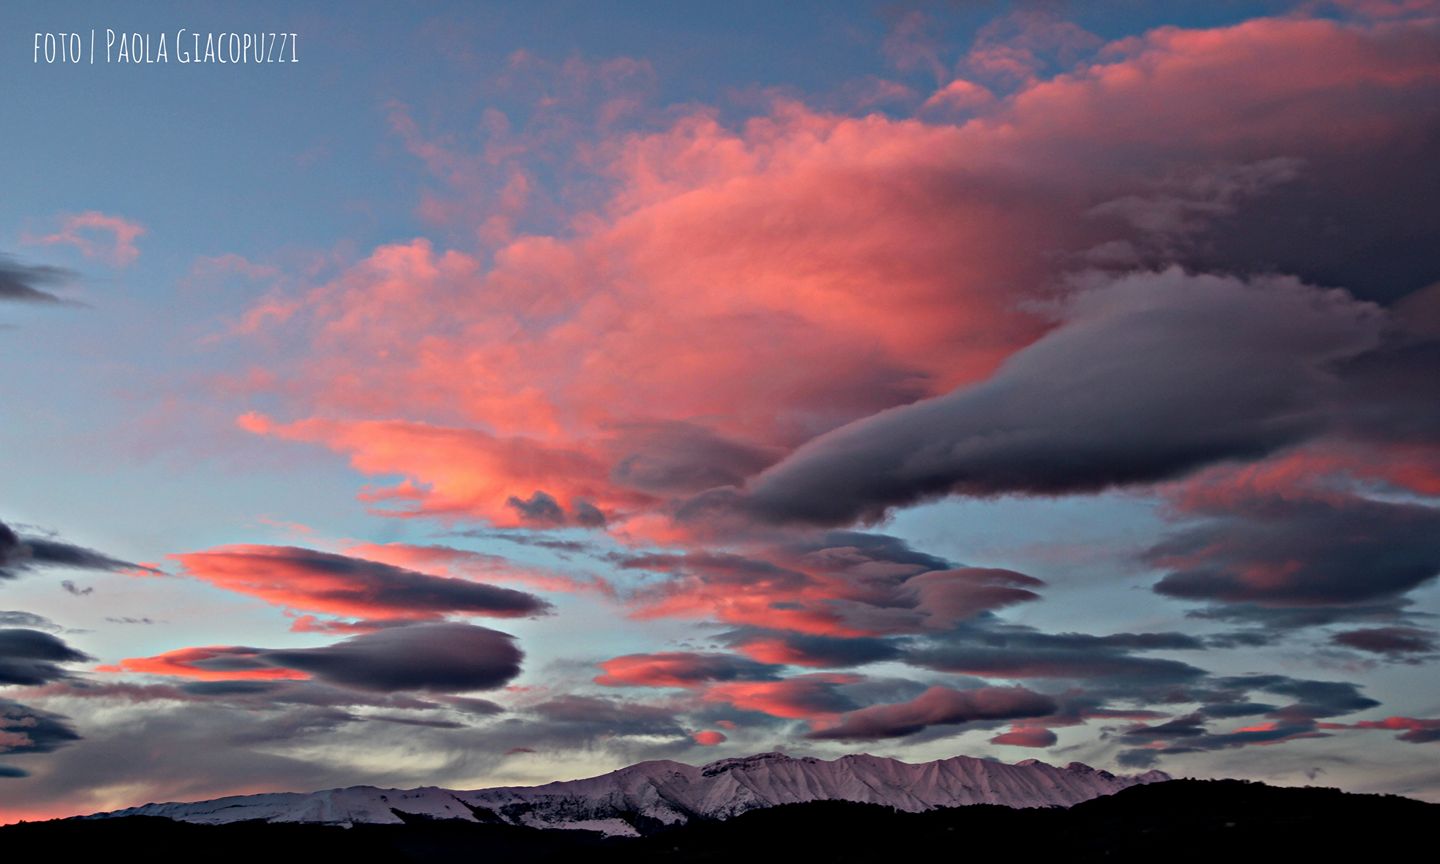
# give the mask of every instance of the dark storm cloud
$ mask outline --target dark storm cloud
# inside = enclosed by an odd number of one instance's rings
[[[510,635],[474,625],[455,623],[436,623],[389,629],[361,635],[321,648],[266,651],[262,656],[268,663],[307,672],[330,683],[367,690],[388,691],[423,690],[443,692],[496,689],[518,676],[523,655]]]
[[[1440,147],[1440,120],[1429,97],[1429,105],[1419,104],[1404,112],[1404,133],[1372,139],[1367,147],[1309,151],[1293,175],[1243,203],[1233,216],[1212,220],[1202,241],[1183,251],[1181,260],[1190,267],[1235,272],[1291,272],[1315,284],[1344,285],[1362,298],[1385,302],[1440,279],[1440,265],[1433,251],[1440,246],[1440,213],[1431,203],[1440,197],[1440,165],[1431,155]]]
[[[1135,651],[1162,650],[1200,650],[1205,646],[1195,637],[1177,633],[1091,635],[1075,633],[1052,634],[1029,628],[988,620],[954,628],[949,632],[917,643],[905,653],[905,659],[912,664],[941,671],[1005,678],[1114,679],[1139,687],[1192,681],[1204,675],[1204,670],[1178,660],[1138,656]]]
[[[836,723],[811,731],[807,738],[826,740],[872,740],[907,736],[931,727],[1043,717],[1054,713],[1059,706],[1052,697],[1019,687],[989,687],[970,690],[957,690],[939,686],[931,688],[908,702],[869,706],[842,715]]]
[[[1133,274],[1078,294],[1063,325],[1008,359],[989,381],[863,419],[811,441],[752,480],[738,504],[760,519],[832,524],[881,518],[888,509],[948,494],[1073,494],[1170,479],[1219,460],[1258,458],[1315,433],[1327,421],[1321,398],[1333,382],[1325,367],[1373,347],[1379,337],[1381,313],[1341,292],[1318,290],[1288,279],[1266,278],[1251,282],[1172,271]]]
[[[1344,387],[1336,400],[1341,429],[1350,438],[1391,443],[1433,445],[1440,437],[1440,281],[1404,297],[1391,308],[1385,342],[1375,348],[1337,366]]]
[[[51,634],[29,629],[2,629],[0,633],[0,685],[37,685],[68,677],[68,672],[56,664],[92,660],[89,656],[70,647],[62,640]]]
[[[1440,268],[1432,251],[1440,244],[1440,217],[1429,203],[1440,193],[1440,168],[1430,156],[1440,144],[1440,120],[1431,109],[1407,111],[1405,133],[1374,138],[1364,149],[1325,150],[1293,141],[1289,149],[1305,157],[1279,156],[1252,162],[1221,162],[1183,168],[1094,207],[1086,214],[1092,222],[1121,229],[1108,242],[1090,251],[1090,261],[1132,267],[1176,262],[1193,270],[1219,272],[1285,272],[1315,284],[1346,286],[1363,299],[1388,302],[1440,278]]]
[[[67,283],[75,277],[71,271],[51,266],[21,264],[9,255],[0,254],[0,302],[14,302],[44,304],[62,304],[68,302],[45,289]]]
[[[1151,549],[1147,556],[1152,562],[1172,570],[1156,584],[1155,591],[1175,598],[1269,605],[1280,607],[1357,604],[1394,599],[1440,574],[1440,509],[1416,504],[1375,501],[1352,496],[1309,499],[1275,496],[1228,501],[1224,512],[1213,512],[1207,520],[1178,532]]]
[[[1431,631],[1407,627],[1380,627],[1347,631],[1333,634],[1330,640],[1335,644],[1354,649],[1399,658],[1436,652],[1438,646],[1435,634]]]
[[[23,571],[44,567],[115,571],[135,569],[150,569],[106,555],[91,549],[45,537],[22,536],[5,523],[0,522],[0,579],[15,578]]]
[[[69,725],[68,718],[8,700],[0,699],[0,754],[48,753],[80,739],[80,735]]]

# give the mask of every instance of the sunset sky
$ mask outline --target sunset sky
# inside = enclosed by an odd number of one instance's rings
[[[861,751],[916,761],[963,755],[1395,792],[1440,802],[1440,589],[1440,5],[1422,0],[1273,3],[716,2],[58,4],[23,0],[0,5],[0,823],[236,793],[355,785],[481,787],[583,777],[649,758],[699,763],[772,749],[831,758]],[[34,62],[33,34],[111,29],[172,41],[169,63]],[[187,32],[294,32],[298,64],[176,64],[173,38]]]

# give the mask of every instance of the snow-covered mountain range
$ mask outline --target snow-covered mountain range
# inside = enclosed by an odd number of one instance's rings
[[[465,791],[428,787],[400,790],[361,786],[307,793],[271,793],[221,798],[203,802],[150,804],[89,817],[155,816],[195,823],[225,823],[253,820],[351,825],[358,823],[401,823],[402,816],[515,824],[548,829],[588,829],[612,835],[637,835],[651,828],[702,818],[725,819],[756,808],[821,800],[839,800],[886,805],[907,811],[975,804],[995,804],[1016,807],[1069,806],[1132,786],[1170,780],[1165,772],[1151,771],[1137,775],[1116,775],[1075,762],[1061,768],[1033,759],[1011,764],[960,756],[917,765],[870,755],[851,755],[830,761],[768,753],[743,758],[727,759],[696,767],[672,761],[647,761],[596,777],[527,787],[502,787]]]

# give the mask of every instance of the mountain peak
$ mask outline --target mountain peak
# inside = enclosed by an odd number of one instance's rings
[[[820,761],[810,757],[804,757],[797,759],[778,750],[742,757],[728,758],[714,761],[706,764],[700,768],[702,776],[709,776],[736,769],[748,769],[767,764],[797,762],[811,762]]]

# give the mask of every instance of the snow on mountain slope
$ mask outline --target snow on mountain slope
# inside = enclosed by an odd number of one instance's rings
[[[363,786],[309,793],[276,793],[229,797],[204,802],[152,804],[101,814],[89,818],[143,815],[210,824],[251,820],[340,824],[403,822],[401,815],[505,823],[544,828],[586,829],[614,835],[633,835],[658,824],[676,824],[694,818],[728,818],[756,808],[821,800],[839,800],[886,805],[907,811],[985,803],[1017,807],[1069,806],[1132,786],[1171,779],[1160,770],[1130,776],[1112,774],[1076,762],[1061,768],[1031,759],[1013,765],[961,756],[918,765],[869,755],[846,756],[832,761],[768,753],[743,758],[722,760],[698,767],[671,761],[642,762],[598,777],[533,786],[457,791],[428,787],[402,791]]]

